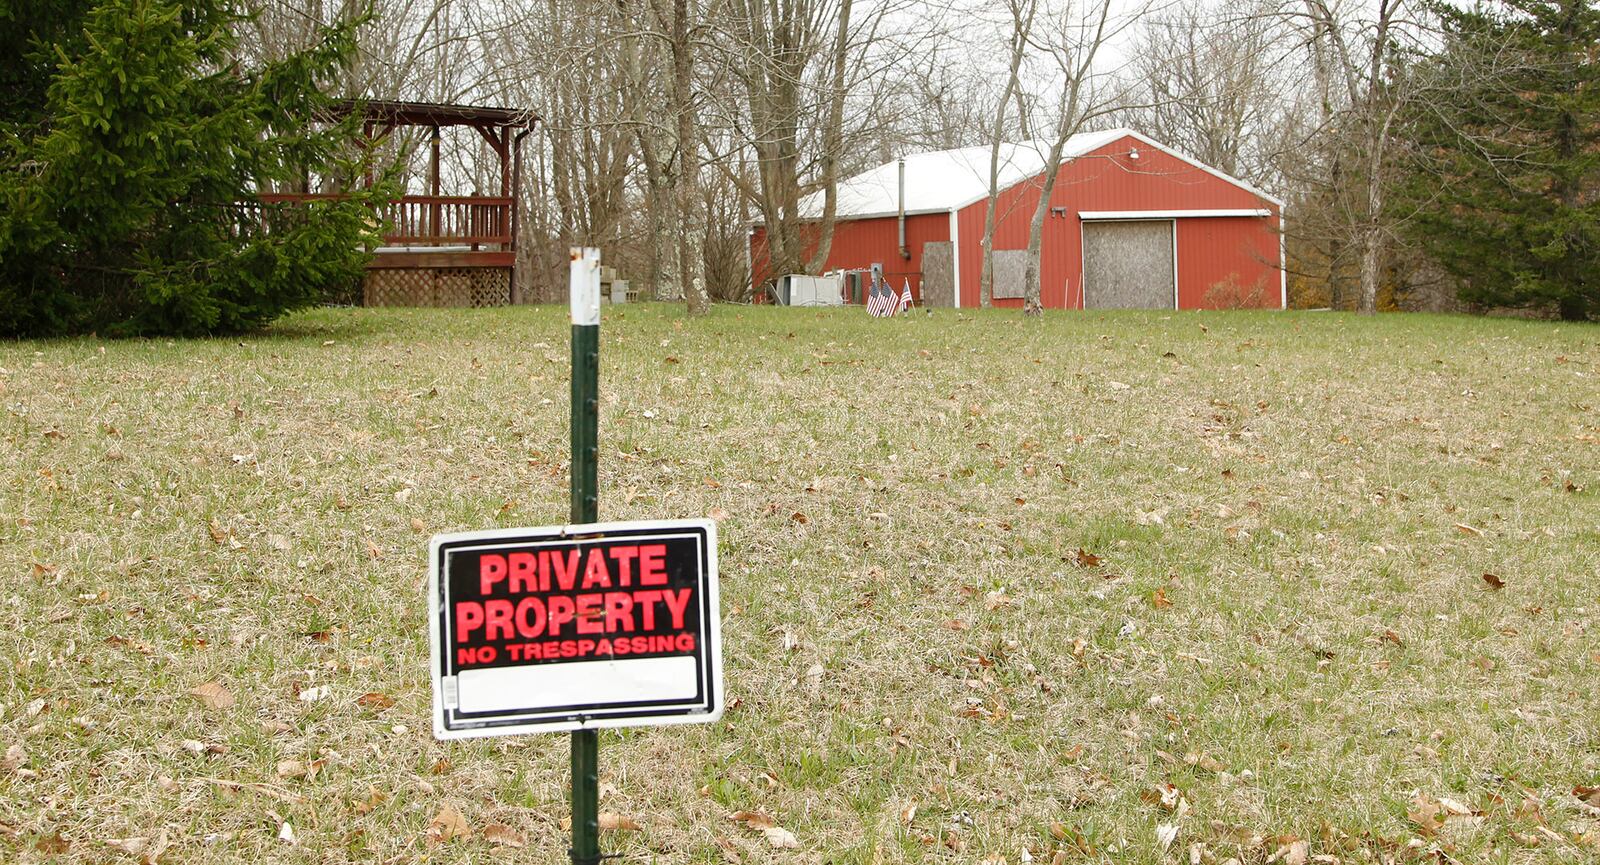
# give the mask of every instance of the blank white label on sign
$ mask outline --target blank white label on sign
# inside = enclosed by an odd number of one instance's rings
[[[676,700],[693,700],[696,696],[696,663],[692,657],[666,657],[621,661],[592,661],[541,667],[505,667],[463,672],[458,677],[460,708],[463,712],[489,712],[522,709],[546,709],[583,701],[600,702]],[[542,701],[544,705],[529,705]]]

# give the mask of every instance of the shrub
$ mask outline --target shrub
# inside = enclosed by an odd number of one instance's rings
[[[242,16],[231,0],[20,0],[0,5],[0,181],[0,335],[49,335],[92,332],[110,335],[217,333],[252,329],[358,279],[377,230],[370,217],[378,189],[280,214],[255,204],[258,192],[312,174],[358,178],[363,167],[339,162],[336,154],[351,135],[347,124],[319,123],[330,103],[320,88],[353,56],[353,24],[327,29],[314,47],[280,61],[250,65],[239,60],[234,31]]]

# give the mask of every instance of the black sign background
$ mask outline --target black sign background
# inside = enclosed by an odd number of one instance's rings
[[[715,616],[711,587],[714,533],[699,520],[610,529],[592,534],[562,535],[562,528],[534,529],[512,536],[448,536],[436,546],[436,584],[439,590],[435,676],[453,677],[466,670],[659,657],[686,656],[696,658],[697,687],[694,699],[582,702],[553,706],[530,694],[524,704],[529,708],[470,713],[446,705],[441,717],[444,730],[482,729],[508,725],[549,724],[621,716],[643,719],[668,715],[713,714],[720,708],[712,686]],[[536,577],[527,591],[510,592],[510,577],[494,580],[487,595],[483,591],[481,565],[485,555],[544,554],[575,563],[571,574],[547,560],[548,590],[541,590]],[[504,618],[491,640],[487,620],[463,639],[457,632],[459,607],[486,611],[490,603],[524,605],[512,618],[509,638]],[[645,584],[641,559],[623,556],[631,572],[624,586],[620,563],[607,552],[622,547],[644,548],[656,545],[663,547],[657,579]],[[584,588],[586,563],[594,555],[605,556],[610,585],[599,584]],[[552,611],[570,605],[574,614],[551,636]],[[588,654],[559,656],[564,643],[569,653],[580,643],[591,644]],[[605,652],[605,642],[630,641],[625,650]],[[608,617],[605,601],[625,594],[630,600],[615,599]],[[492,647],[493,659],[470,657]],[[676,610],[661,594],[671,591]],[[568,588],[562,588],[561,575],[569,576]],[[653,620],[647,629],[646,605]],[[471,609],[466,615],[469,625],[475,616]],[[675,626],[674,614],[681,618],[681,627]]]

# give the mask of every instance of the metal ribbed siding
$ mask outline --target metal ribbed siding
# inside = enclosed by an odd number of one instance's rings
[[[906,221],[906,237],[911,259],[902,259],[899,254],[897,218],[887,217],[838,221],[824,270],[868,268],[874,263],[882,264],[887,281],[897,290],[909,279],[915,299],[921,300],[922,247],[925,242],[949,241],[949,221],[947,213],[908,215]],[[758,285],[775,275],[768,273],[764,227],[758,226],[751,238],[752,273]],[[816,242],[807,243],[807,256],[815,252]]]
[[[1191,217],[1177,220],[1178,305],[1184,309],[1207,308],[1207,294],[1215,283],[1229,278],[1243,286],[1265,285],[1261,307],[1279,307],[1277,205],[1198,167],[1127,136],[1061,167],[1050,205],[1065,208],[1065,215],[1047,214],[1041,238],[1041,301],[1046,308],[1081,308],[1082,252],[1080,211],[1146,211],[1267,209],[1273,214],[1267,218]],[[1031,218],[1043,183],[1042,176],[1004,190],[997,201],[995,249],[1026,249]],[[986,202],[980,201],[959,211],[961,306],[978,307],[982,236]],[[996,306],[1020,306],[1020,300],[998,300]],[[1129,159],[1129,149],[1138,149],[1140,159]]]
[[[1279,259],[1279,239],[1274,216],[1265,218],[1181,218],[1177,220],[1178,299],[1180,309],[1204,309],[1250,307],[1275,309],[1281,306]],[[1238,292],[1223,290],[1224,285],[1239,288]]]

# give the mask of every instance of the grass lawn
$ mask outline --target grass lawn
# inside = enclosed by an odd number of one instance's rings
[[[602,808],[630,825],[603,838],[627,862],[1134,862],[1600,862],[1600,714],[1600,326],[1411,315],[1058,313],[1030,323],[1011,313],[940,312],[881,322],[853,311],[723,308],[692,322],[676,307],[637,306],[608,314],[602,333],[601,518],[713,516],[720,520],[728,711],[723,724],[603,735]],[[430,533],[563,522],[567,513],[567,310],[553,307],[489,311],[313,311],[245,340],[0,343],[0,660],[0,862],[564,862],[568,740],[558,735],[440,745],[431,738],[423,588]],[[777,850],[757,827],[767,816],[799,845]]]

